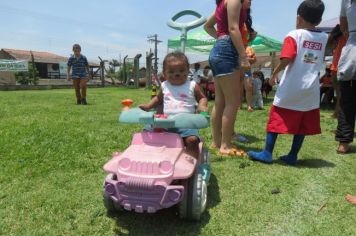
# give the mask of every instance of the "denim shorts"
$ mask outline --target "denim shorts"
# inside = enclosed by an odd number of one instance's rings
[[[195,136],[200,140],[201,140],[200,138],[198,129],[192,129],[174,128],[169,128],[168,127],[167,132],[175,133],[178,134],[181,138],[185,138],[191,136]],[[146,131],[151,132],[153,131],[153,129],[151,125],[145,125],[144,129],[142,130]]]
[[[185,138],[191,136],[195,136],[199,138],[199,134],[198,129],[187,129],[175,128],[172,128],[168,129],[168,132],[176,133],[180,135],[181,138]]]
[[[231,74],[236,70],[240,69],[240,61],[238,52],[234,46],[230,36],[226,35],[216,40],[213,48],[210,53],[209,58],[209,63],[213,73],[213,76],[216,77],[223,76]]]

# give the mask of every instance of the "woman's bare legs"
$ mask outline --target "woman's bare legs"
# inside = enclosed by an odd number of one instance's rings
[[[215,101],[214,106],[211,113],[211,117],[212,135],[213,141],[211,147],[216,148],[220,148],[221,144],[222,117],[225,105],[225,99],[219,83],[217,82],[220,78],[214,80],[215,86]]]
[[[234,127],[237,112],[237,108],[239,103],[239,95],[237,92],[240,88],[239,78],[240,76],[239,71],[235,71],[235,72],[229,75],[217,78],[215,81],[216,90],[215,105],[213,109],[212,116],[213,139],[213,143],[216,147],[220,147],[220,153],[224,154],[228,154],[230,150],[231,146],[231,140],[232,136],[231,133]]]

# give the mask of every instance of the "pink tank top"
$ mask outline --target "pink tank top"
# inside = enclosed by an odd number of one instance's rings
[[[227,8],[225,7],[224,0],[222,0],[218,6],[217,7],[215,13],[215,15],[217,23],[217,36],[220,37],[225,35],[229,35],[229,29],[227,12]],[[246,11],[241,8],[240,14],[239,25],[240,30],[242,29],[246,20],[247,16],[247,15]]]

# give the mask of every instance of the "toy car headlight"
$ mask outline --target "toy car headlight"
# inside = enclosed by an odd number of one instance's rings
[[[159,168],[162,174],[166,174],[171,172],[172,170],[172,164],[168,161],[164,161],[159,164]]]
[[[131,161],[127,158],[123,158],[125,159],[121,159],[119,162],[119,169],[124,170],[128,170],[131,166]]]

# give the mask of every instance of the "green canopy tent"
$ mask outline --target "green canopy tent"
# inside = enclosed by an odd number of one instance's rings
[[[187,38],[186,49],[187,52],[196,53],[203,53],[208,54],[212,48],[216,40],[209,35],[203,30],[196,31],[188,32]],[[266,36],[259,34],[254,41],[249,44],[254,49],[257,54],[264,53],[278,52],[281,51],[282,43],[276,40]],[[176,37],[168,40],[168,49],[175,50],[180,49],[181,44],[180,37]]]

